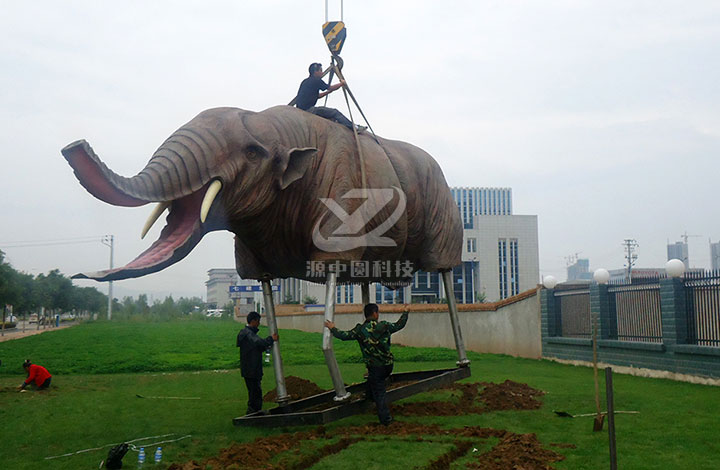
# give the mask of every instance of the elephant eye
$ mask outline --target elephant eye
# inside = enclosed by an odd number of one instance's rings
[[[246,158],[251,162],[255,162],[264,157],[266,153],[264,149],[254,145],[251,145],[246,148],[245,153]]]

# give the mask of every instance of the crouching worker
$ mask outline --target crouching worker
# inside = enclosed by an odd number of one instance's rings
[[[351,340],[358,341],[364,361],[367,367],[368,373],[367,383],[368,389],[366,396],[372,398],[376,404],[378,417],[381,424],[388,425],[393,421],[386,400],[385,379],[392,374],[394,358],[390,350],[390,336],[404,327],[408,318],[408,311],[406,305],[405,310],[398,321],[394,323],[379,321],[379,309],[377,304],[371,303],[364,307],[365,322],[357,325],[349,331],[338,330],[333,322],[325,321],[325,326],[329,328],[335,337],[344,341]]]
[[[27,360],[23,363],[23,367],[27,375],[27,379],[18,388],[18,390],[24,390],[26,387],[34,382],[35,388],[38,390],[44,390],[50,387],[52,377],[48,370],[42,366],[34,364]]]
[[[238,333],[236,346],[240,348],[241,374],[245,381],[248,392],[248,406],[246,414],[256,413],[262,409],[262,390],[261,385],[263,373],[262,362],[262,358],[263,352],[279,339],[277,333],[263,339],[258,336],[259,326],[261,317],[259,313],[252,311],[247,316],[247,326]]]

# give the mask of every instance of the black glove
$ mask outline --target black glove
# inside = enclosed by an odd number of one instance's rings
[[[128,451],[129,447],[127,443],[123,443],[114,447],[110,449],[105,465],[106,468],[110,470],[116,470],[122,468],[122,459]]]

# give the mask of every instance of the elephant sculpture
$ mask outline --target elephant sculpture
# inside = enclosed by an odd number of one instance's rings
[[[279,106],[257,113],[234,108],[207,109],[170,136],[153,155],[143,170],[132,178],[121,177],[106,167],[83,139],[61,150],[80,182],[92,195],[112,205],[138,206],[153,202],[159,203],[142,233],[169,207],[166,227],[153,245],[125,267],[77,276],[105,281],[139,277],[160,270],[184,258],[208,231],[229,230],[235,234],[236,268],[243,279],[294,278],[318,280],[308,274],[308,261],[397,260],[410,262],[413,270],[447,270],[461,263],[462,227],[459,214],[440,167],[428,153],[407,143],[360,135],[363,162],[359,157],[353,132],[337,124],[289,106]],[[367,235],[395,216],[395,224],[371,239]],[[388,281],[398,277],[393,273],[366,277],[368,281]],[[338,282],[352,280],[348,269],[339,274]],[[387,246],[366,246],[379,238]],[[364,199],[361,193],[364,188],[374,190]],[[406,209],[398,215],[396,209],[404,203]],[[343,221],[337,214],[348,215]]]
[[[158,203],[142,231],[142,236],[168,208],[167,222],[158,240],[125,267],[73,276],[107,281],[138,277],[164,269],[185,257],[208,231],[229,230],[235,234],[235,257],[238,274],[245,279],[269,280],[288,277],[333,283],[351,281],[390,283],[407,280],[418,270],[447,272],[460,263],[463,234],[459,212],[438,163],[427,153],[409,144],[363,134],[358,136],[343,126],[290,106],[275,106],[259,113],[230,107],[205,110],[174,133],[157,150],[141,172],[130,178],[119,176],[102,163],[85,140],[76,141],[61,150],[81,184],[96,198],[117,206],[139,206],[154,202]],[[380,261],[403,262],[406,269],[367,270],[359,280],[348,266],[357,261],[368,263]],[[343,268],[321,275],[308,269],[312,263],[332,263]]]

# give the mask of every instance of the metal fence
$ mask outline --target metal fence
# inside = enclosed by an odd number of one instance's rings
[[[589,289],[585,286],[583,288],[577,289],[556,289],[554,294],[560,309],[561,325],[562,337],[590,338],[592,334],[591,318],[590,299]]]
[[[617,322],[617,339],[623,341],[650,342],[662,343],[662,321],[659,278],[650,279],[646,278],[634,280],[631,284],[621,285],[609,285],[608,292],[614,299]]]
[[[720,270],[703,272],[687,272],[684,277],[684,284],[686,291],[686,309],[688,325],[688,343],[706,346],[720,347]]]

